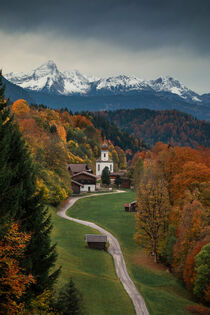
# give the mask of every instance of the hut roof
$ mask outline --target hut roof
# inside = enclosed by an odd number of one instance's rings
[[[133,205],[131,204],[136,204],[137,202],[137,200],[134,201],[129,204]]]
[[[78,186],[82,186],[84,185],[76,181],[72,180],[71,182]]]
[[[128,203],[124,203],[124,207],[129,207],[130,205]]]
[[[107,242],[107,236],[105,235],[87,234],[85,236],[85,241],[88,242]]]
[[[73,174],[76,173],[77,173],[88,170],[88,168],[87,164],[68,164],[68,169],[70,169],[70,170]]]
[[[77,173],[72,176],[72,178],[74,178],[82,174],[84,174],[90,177],[95,178],[96,178],[96,175],[93,174],[85,171],[80,171],[82,172]]]

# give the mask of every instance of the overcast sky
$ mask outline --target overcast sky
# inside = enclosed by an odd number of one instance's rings
[[[33,1],[27,0],[0,1],[0,66],[4,73],[12,72],[28,72],[50,59],[54,60],[60,70],[71,70],[76,69],[85,74],[91,74],[97,76],[108,76],[122,74],[133,74],[143,79],[154,79],[161,75],[169,75],[179,80],[187,86],[199,93],[210,92],[210,0],[204,0],[88,0],[39,0]]]

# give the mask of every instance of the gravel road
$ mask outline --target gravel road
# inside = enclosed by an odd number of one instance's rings
[[[107,236],[109,244],[108,252],[113,256],[116,272],[118,277],[122,283],[126,291],[130,297],[134,305],[135,310],[137,315],[149,315],[146,305],[143,298],[138,291],[135,286],[128,274],[124,258],[118,240],[109,232],[94,223],[78,219],[73,218],[66,215],[66,211],[75,204],[76,201],[80,199],[94,196],[98,196],[107,194],[111,194],[109,193],[102,194],[93,194],[85,196],[77,197],[73,197],[56,213],[61,217],[68,220],[81,224],[85,225],[97,230],[103,234]],[[115,193],[122,193],[125,191],[118,191]]]

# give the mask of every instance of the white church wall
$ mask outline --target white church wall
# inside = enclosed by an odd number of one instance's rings
[[[113,162],[96,162],[96,176],[101,176],[102,174],[103,169],[106,167],[108,167],[110,171],[111,174],[113,171]],[[100,169],[99,167],[100,165]]]

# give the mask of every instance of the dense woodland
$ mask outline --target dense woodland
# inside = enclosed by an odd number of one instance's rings
[[[201,146],[210,147],[210,123],[205,121],[198,120],[191,115],[174,110],[167,110],[157,111],[145,109],[135,109],[133,110],[128,110],[106,111],[95,113],[95,120],[100,119],[99,117],[102,117],[117,125],[118,127],[131,135],[133,135],[141,141],[143,141],[148,145],[153,146],[159,141],[176,146],[187,146],[194,147]]]
[[[208,140],[209,123],[196,121],[192,116],[173,111],[154,112],[145,110],[90,113],[73,114],[67,110],[53,110],[43,106],[29,105],[22,99],[16,101],[10,106],[4,96],[4,89],[0,78],[0,195],[0,314],[16,314],[23,313],[64,314],[69,302],[75,310],[74,314],[83,314],[79,293],[71,280],[61,291],[55,300],[54,285],[59,273],[54,267],[56,256],[55,246],[50,240],[51,223],[46,206],[50,204],[57,206],[72,193],[70,175],[67,169],[67,163],[86,163],[94,169],[96,160],[100,154],[100,147],[105,137],[109,145],[110,157],[114,162],[115,170],[128,169],[127,176],[131,177],[138,199],[138,211],[136,217],[136,230],[134,238],[157,263],[163,263],[180,279],[184,282],[186,287],[192,294],[195,300],[207,305],[210,303],[209,271],[210,249],[209,245],[210,195],[209,185],[210,175],[210,149],[196,146],[209,144]],[[157,143],[150,151],[141,139],[145,138],[150,144]],[[196,148],[183,147],[188,144]],[[160,138],[163,142],[156,143]],[[115,123],[125,131],[120,130]],[[128,168],[127,160],[130,160]]]
[[[174,274],[185,283],[186,288],[193,294],[195,299],[207,305],[210,303],[210,288],[209,284],[210,272],[210,179],[210,149],[206,148],[194,149],[183,147],[174,147],[161,143],[157,143],[151,151],[139,153],[137,161],[134,168],[139,180],[136,189],[138,200],[138,210],[136,218],[137,232],[135,235],[135,239],[148,253],[153,255],[155,262],[161,262],[167,265]]]

